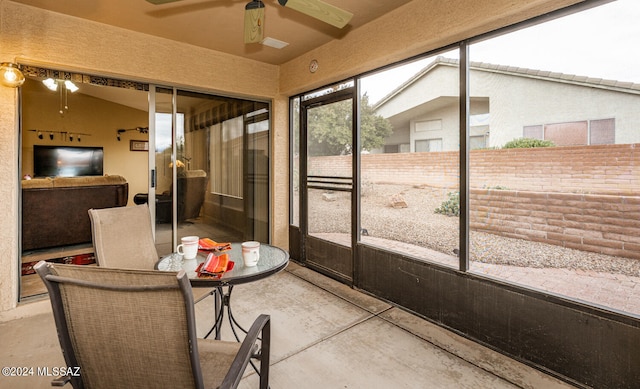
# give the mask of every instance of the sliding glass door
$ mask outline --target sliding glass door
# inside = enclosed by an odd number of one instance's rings
[[[268,218],[269,196],[270,137],[269,104],[188,91],[158,87],[152,89],[152,105],[155,109],[150,115],[154,123],[151,136],[154,153],[150,153],[150,183],[149,194],[155,192],[154,208],[157,247],[161,254],[172,252],[182,236],[207,237],[219,242],[254,240],[269,242]]]

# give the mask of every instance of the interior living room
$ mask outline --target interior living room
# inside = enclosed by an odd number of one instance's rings
[[[307,366],[318,354],[347,370],[364,368],[366,355],[341,355],[345,347],[361,352],[365,344],[386,345],[379,359],[407,367],[406,387],[570,387],[633,388],[640,382],[640,208],[640,117],[619,107],[632,105],[640,90],[640,59],[628,50],[640,35],[632,19],[640,10],[631,0],[509,0],[443,2],[418,0],[317,2],[301,0],[250,2],[265,11],[252,30],[245,21],[247,1],[201,0],[152,1],[98,0],[83,5],[37,0],[0,0],[0,61],[4,69],[18,68],[25,82],[0,88],[0,200],[3,204],[0,237],[0,325],[9,340],[17,327],[52,326],[51,308],[44,286],[32,268],[39,260],[93,266],[95,255],[87,209],[148,206],[158,255],[174,253],[182,237],[194,235],[222,242],[258,241],[285,250],[291,258],[285,273],[239,288],[235,295],[237,317],[248,323],[265,310],[274,321],[273,382],[293,388],[307,377],[318,387],[364,386],[368,373],[350,375],[344,370],[323,383],[322,369]],[[421,361],[424,349],[432,346],[458,356],[446,361],[412,364],[399,359],[401,344]],[[12,342],[0,359],[9,366],[12,362],[55,363]],[[211,308],[197,304],[198,334],[204,332]],[[537,144],[507,149],[508,133]],[[25,348],[45,344],[59,354],[56,339],[32,340]],[[509,75],[514,79],[494,97],[486,93]],[[463,361],[460,374],[445,371],[451,361]],[[358,327],[369,334],[391,334],[386,338],[360,338]],[[452,381],[429,381],[437,370]],[[443,77],[433,63],[444,64],[451,70]],[[7,384],[33,387],[31,381],[12,381]],[[332,3],[318,12],[309,5]],[[253,384],[257,378],[250,374],[242,383]],[[391,121],[384,109],[395,112]]]
[[[177,95],[178,125],[175,165],[172,158],[171,107],[165,100],[172,94],[158,93],[153,117],[157,119],[151,132],[156,138],[149,139],[148,86],[130,82],[136,89],[78,83],[78,89],[67,88],[59,71],[23,67],[28,79],[22,87],[22,119],[23,127],[21,167],[22,184],[21,299],[44,293],[43,286],[32,267],[40,260],[92,263],[92,240],[87,212],[90,208],[105,208],[148,203],[150,190],[154,192],[156,244],[160,255],[171,253],[175,246],[172,242],[188,235],[213,236],[222,241],[268,240],[266,211],[268,207],[266,167],[269,159],[268,103],[181,91]],[[148,161],[150,142],[156,151],[154,163]],[[153,186],[149,188],[149,166],[155,166]],[[54,90],[44,85],[58,76]],[[175,201],[173,197],[174,164],[177,190]],[[173,222],[173,201],[177,204],[175,230]],[[243,186],[243,177],[251,177]],[[223,161],[230,171],[222,169]],[[103,78],[100,83],[112,82]]]

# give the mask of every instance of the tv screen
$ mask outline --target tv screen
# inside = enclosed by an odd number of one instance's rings
[[[103,175],[103,147],[48,146],[34,145],[34,175],[37,177],[49,177],[60,176],[64,177],[79,176],[90,176]]]

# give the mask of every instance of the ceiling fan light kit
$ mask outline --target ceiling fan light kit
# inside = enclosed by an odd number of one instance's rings
[[[277,0],[281,6],[292,9],[339,28],[345,27],[353,17],[352,13],[327,3],[321,0]],[[252,0],[245,6],[244,29],[244,41],[246,44],[251,43],[259,43],[263,42],[264,28],[265,6],[262,0]],[[160,5],[180,1],[182,0],[145,0],[155,5]]]
[[[260,43],[263,39],[264,27],[265,7],[264,2],[257,0],[249,2],[245,7],[244,26],[244,43]]]

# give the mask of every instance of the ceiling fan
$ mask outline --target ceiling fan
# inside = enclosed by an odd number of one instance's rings
[[[343,28],[351,19],[353,14],[347,11],[326,3],[321,0],[277,0],[280,5],[297,11],[339,28]],[[265,4],[260,0],[251,0],[245,7],[244,36],[245,43],[260,43],[263,39],[264,15]],[[182,0],[146,0],[151,4],[158,5],[180,1]]]

